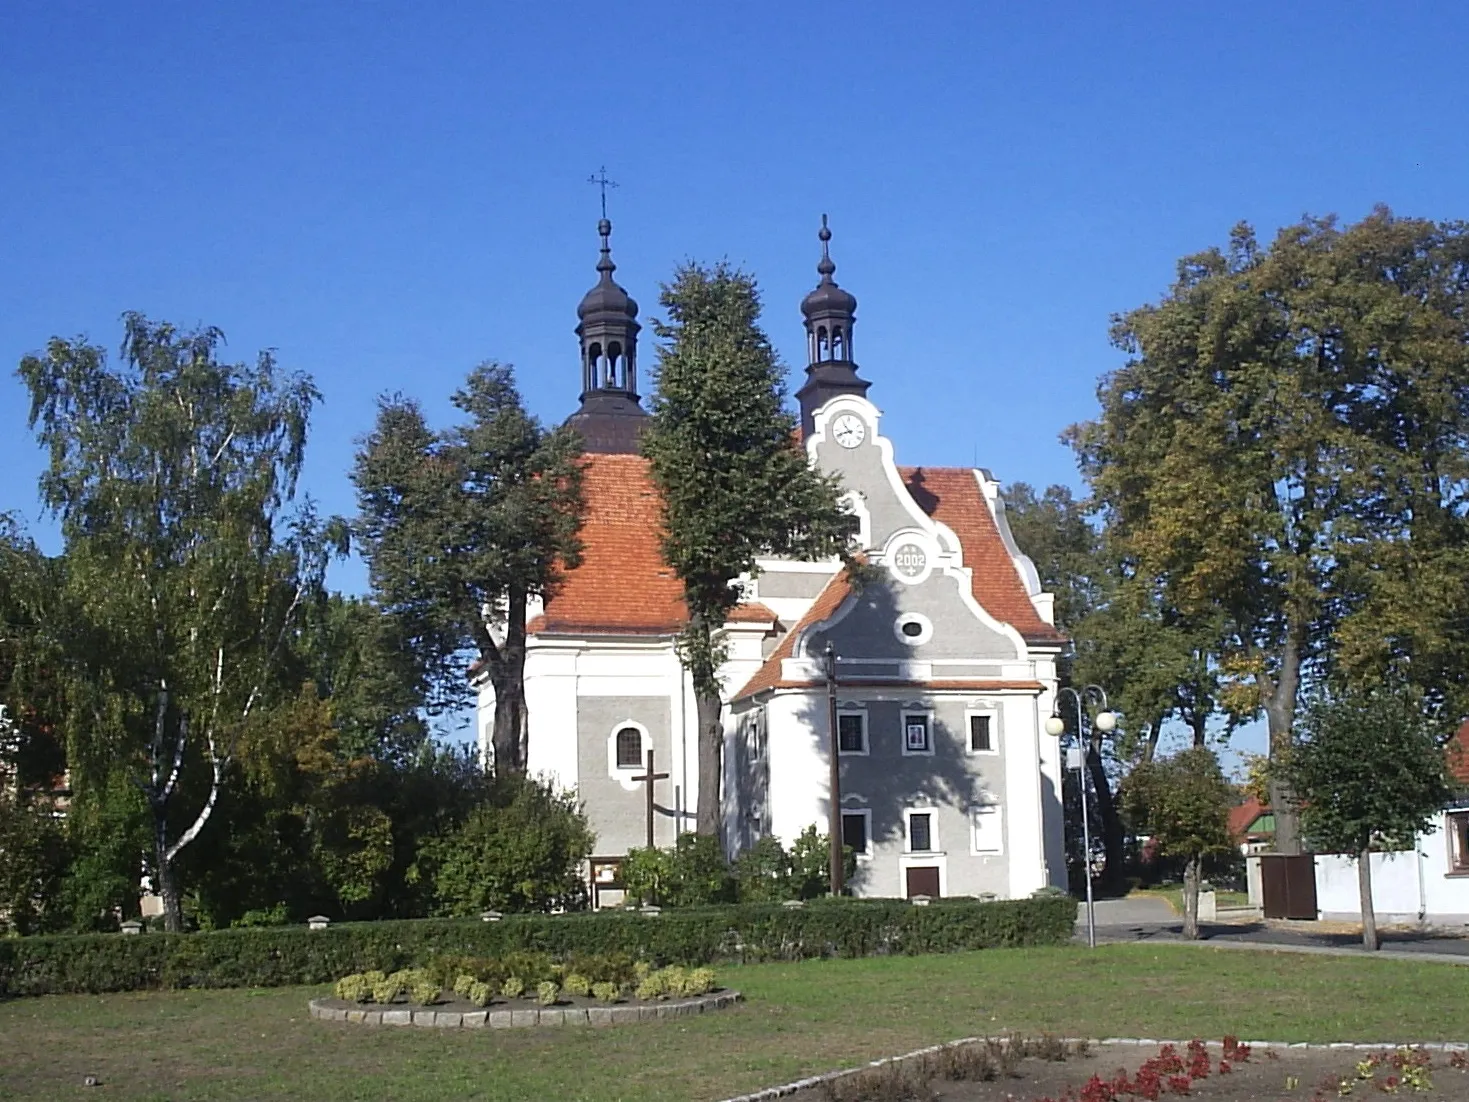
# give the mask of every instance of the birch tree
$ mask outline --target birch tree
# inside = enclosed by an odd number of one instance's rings
[[[304,451],[310,412],[319,396],[309,377],[282,372],[268,351],[251,364],[227,364],[216,358],[225,338],[213,327],[187,332],[128,313],[119,363],[85,340],[52,339],[43,353],[24,357],[17,372],[31,393],[30,424],[50,458],[40,483],[42,501],[59,520],[65,545],[62,596],[46,625],[66,663],[69,752],[76,773],[100,776],[115,762],[124,762],[152,812],[152,849],[149,870],[171,931],[183,925],[177,859],[209,826],[243,735],[275,702],[293,628],[308,603],[318,600],[336,531],[318,520],[309,504],[291,509]]]

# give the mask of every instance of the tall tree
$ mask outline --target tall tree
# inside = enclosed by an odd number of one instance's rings
[[[1371,850],[1416,847],[1416,836],[1433,829],[1433,818],[1450,796],[1441,741],[1448,732],[1424,707],[1421,696],[1401,684],[1387,683],[1371,689],[1324,690],[1308,700],[1299,721],[1299,735],[1289,753],[1277,764],[1299,802],[1304,831],[1318,848],[1351,854],[1357,862],[1364,948],[1376,951],[1378,943],[1371,883]]]
[[[1370,676],[1386,662],[1438,669],[1464,684],[1464,502],[1463,463],[1469,374],[1466,370],[1465,234],[1462,226],[1400,221],[1383,209],[1345,231],[1332,219],[1310,219],[1282,230],[1270,247],[1261,247],[1249,227],[1236,227],[1228,247],[1185,258],[1166,297],[1116,319],[1112,339],[1132,359],[1102,381],[1100,419],[1070,431],[1098,504],[1142,580],[1181,623],[1221,623],[1217,659],[1229,711],[1240,717],[1265,712],[1273,755],[1288,747],[1303,673],[1350,657],[1341,646],[1350,637]],[[1271,795],[1277,810],[1277,847],[1287,853],[1300,848],[1295,816],[1277,775]],[[1391,626],[1385,642],[1373,618],[1361,615],[1374,601]]]
[[[694,686],[698,717],[698,833],[717,836],[721,825],[722,688],[717,674],[724,657],[722,631],[740,596],[737,578],[756,572],[756,558],[770,556],[816,559],[845,553],[854,522],[839,502],[839,481],[814,469],[795,440],[796,419],[785,407],[784,370],[759,323],[760,297],[753,277],[722,262],[710,268],[691,263],[679,268],[660,296],[669,318],[654,327],[661,340],[651,423],[641,442],[663,502],[663,556],[683,584],[688,621],[679,641],[679,654]]]
[[[469,420],[439,433],[430,429],[418,403],[401,395],[381,399],[376,425],[358,453],[353,474],[360,509],[357,522],[375,596],[418,663],[432,709],[461,707],[472,695],[466,672],[472,655],[482,665],[495,691],[494,768],[501,775],[525,769],[525,704],[523,680],[527,601],[551,593],[563,570],[579,564],[582,512],[580,440],[570,428],[545,429],[524,407],[510,366],[489,361],[474,369],[451,401]]]
[[[1139,766],[1127,777],[1122,794],[1124,807],[1134,829],[1151,836],[1160,854],[1185,860],[1183,935],[1190,939],[1198,937],[1198,900],[1205,860],[1231,853],[1234,845],[1227,819],[1235,797],[1212,750],[1195,745],[1170,757]]]
[[[182,924],[176,861],[211,819],[242,733],[275,695],[290,631],[320,591],[329,549],[328,534],[308,507],[287,513],[303,457],[309,413],[318,395],[308,377],[280,373],[268,352],[251,365],[222,363],[215,357],[224,339],[216,328],[185,332],[131,313],[126,316],[121,365],[109,365],[103,348],[54,338],[44,353],[23,358],[18,372],[31,394],[30,422],[50,456],[40,484],[44,502],[60,519],[65,546],[64,609],[47,627],[66,639],[71,759],[87,775],[102,775],[118,760],[130,768],[151,809],[153,850],[150,871],[163,900],[169,930]]]

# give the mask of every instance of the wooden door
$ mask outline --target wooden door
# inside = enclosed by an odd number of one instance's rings
[[[939,870],[937,866],[919,866],[906,868],[906,891],[908,899],[920,895],[936,898],[940,897],[940,885]]]

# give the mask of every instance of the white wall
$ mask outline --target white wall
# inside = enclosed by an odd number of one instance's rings
[[[1436,830],[1418,837],[1415,850],[1370,855],[1374,907],[1378,922],[1417,922],[1421,916],[1429,924],[1454,925],[1469,924],[1469,877],[1451,875],[1443,813],[1436,817]],[[1315,861],[1318,911],[1323,919],[1361,920],[1356,860],[1346,855],[1317,855]]]

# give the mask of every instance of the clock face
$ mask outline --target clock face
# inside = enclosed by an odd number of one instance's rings
[[[832,434],[837,443],[843,447],[849,449],[854,448],[861,444],[865,438],[865,424],[860,418],[852,414],[844,414],[837,418],[833,425]]]

